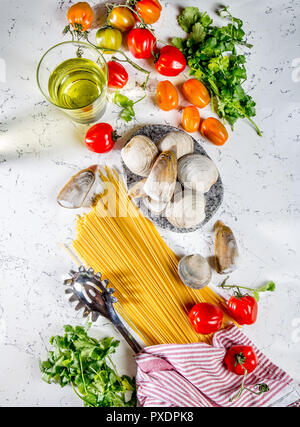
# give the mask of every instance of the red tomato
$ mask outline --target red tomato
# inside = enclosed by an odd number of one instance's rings
[[[214,144],[219,146],[224,145],[228,138],[228,133],[224,125],[218,120],[214,118],[207,118],[202,122],[200,130],[202,135]]]
[[[135,28],[129,32],[127,39],[128,47],[133,56],[138,59],[148,59],[152,57],[156,46],[156,39],[149,29],[143,28]]]
[[[85,138],[85,142],[89,150],[98,153],[104,153],[108,152],[112,149],[117,138],[116,134],[111,125],[104,123],[98,123],[91,127],[87,132]]]
[[[214,305],[209,303],[197,303],[192,309],[189,314],[189,318],[196,332],[204,335],[214,333],[218,331],[221,328],[223,319],[223,313],[221,309]]]
[[[158,0],[141,0],[137,2],[135,10],[137,11],[143,20],[145,24],[152,24],[156,22],[157,22],[160,17],[162,8]],[[139,20],[138,16],[137,19]]]
[[[128,74],[125,68],[119,63],[115,61],[110,61],[107,63],[109,74],[108,87],[118,89],[118,88],[122,88],[127,84],[128,80]]]
[[[87,30],[91,27],[94,16],[93,10],[87,2],[79,2],[70,7],[67,14],[67,18],[70,24],[76,29],[76,24],[81,26],[83,31]]]
[[[155,64],[157,71],[161,74],[165,76],[173,77],[178,75],[185,70],[187,64],[186,60],[184,56],[179,49],[173,46],[166,45],[162,48],[159,53],[159,57]]]
[[[209,104],[210,100],[210,96],[208,91],[204,85],[199,80],[195,79],[190,79],[184,83],[183,86],[183,94],[187,101],[196,106],[199,108],[203,108],[207,106]]]
[[[257,319],[258,310],[258,306],[257,302],[254,297],[246,295],[240,297],[238,296],[233,296],[229,299],[228,304],[228,313],[235,321],[241,325],[251,325],[255,323]]]
[[[177,90],[173,84],[169,81],[168,80],[166,81],[162,81],[158,83],[157,89],[157,93],[156,95],[158,104],[160,109],[164,111],[169,111],[177,108],[179,103],[179,98]]]
[[[198,110],[197,107],[193,106],[189,106],[189,107],[184,108],[183,113],[182,125],[183,127],[186,132],[192,133],[196,132],[199,128],[200,124],[200,115]]]
[[[227,352],[224,359],[224,363],[228,370],[238,375],[246,375],[245,368],[248,374],[249,374],[255,370],[258,364],[258,360],[253,348],[250,346],[235,345],[230,348]]]

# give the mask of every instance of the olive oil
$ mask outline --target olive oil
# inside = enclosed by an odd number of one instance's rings
[[[65,61],[55,68],[50,76],[48,86],[50,96],[55,104],[63,108],[74,109],[78,109],[86,107],[92,104],[101,94],[106,85],[106,81],[105,76],[101,68],[94,62],[88,59],[82,58],[73,58]]]

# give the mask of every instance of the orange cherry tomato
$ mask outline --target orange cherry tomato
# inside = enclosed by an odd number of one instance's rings
[[[145,24],[152,24],[158,21],[160,17],[162,8],[158,0],[142,0],[138,1],[135,8],[143,20]]]
[[[183,84],[183,94],[187,101],[196,106],[199,108],[203,108],[207,106],[209,104],[210,100],[210,96],[208,91],[204,85],[199,80],[195,79],[190,79]]]
[[[157,101],[159,106],[161,110],[165,111],[169,111],[177,108],[179,103],[179,98],[177,90],[173,84],[169,81],[165,81],[160,81],[157,87]]]
[[[69,23],[75,28],[76,28],[76,24],[81,25],[83,32],[87,30],[91,27],[94,16],[93,10],[87,2],[79,2],[70,7],[67,14],[67,18]]]
[[[135,26],[136,22],[136,20],[133,14],[128,8],[118,6],[120,7],[114,7],[110,13],[108,17],[108,21],[107,21],[109,25],[120,30],[120,31],[125,32],[130,30]]]
[[[183,113],[182,125],[185,131],[192,133],[196,132],[199,128],[200,124],[200,115],[198,109],[194,106],[191,106],[184,108]]]
[[[228,138],[228,133],[225,127],[220,121],[215,118],[206,118],[202,123],[200,129],[202,135],[214,144],[219,146],[224,145]]]

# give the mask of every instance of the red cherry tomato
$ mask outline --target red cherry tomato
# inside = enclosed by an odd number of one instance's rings
[[[117,89],[122,88],[127,84],[128,80],[128,74],[125,68],[119,63],[115,61],[110,61],[107,63],[109,74],[108,87]]]
[[[189,106],[185,108],[184,108],[183,112],[182,125],[185,131],[190,133],[194,133],[195,132],[199,129],[200,123],[200,115],[198,110],[197,107],[193,106]]]
[[[248,374],[249,374],[255,370],[258,364],[258,360],[253,348],[250,346],[235,345],[230,348],[227,352],[224,359],[224,363],[228,370],[238,375],[246,375],[245,368]]]
[[[149,29],[143,28],[135,28],[129,32],[127,39],[128,47],[133,56],[138,59],[148,59],[152,57],[156,46],[156,39]]]
[[[223,313],[221,309],[214,305],[209,303],[197,303],[192,309],[189,314],[189,318],[196,332],[204,335],[214,333],[218,331],[221,328],[223,319]]]
[[[214,144],[220,146],[224,145],[228,138],[228,133],[225,127],[218,119],[212,118],[206,118],[202,123],[200,129],[202,135]]]
[[[111,125],[104,123],[98,123],[91,127],[87,132],[85,138],[85,142],[89,150],[98,153],[105,153],[110,151],[113,147],[116,139],[117,139],[116,134]]]
[[[158,0],[141,0],[137,2],[135,9],[139,14],[143,20],[145,24],[152,24],[156,22],[157,22],[160,17],[162,8]],[[139,20],[138,16],[136,18]]]
[[[186,60],[184,56],[179,49],[173,46],[166,45],[160,50],[158,59],[155,65],[156,68],[159,73],[165,76],[173,77],[178,75],[185,70],[187,64]]]
[[[229,299],[228,304],[228,313],[235,321],[241,325],[251,325],[255,323],[257,319],[258,310],[258,306],[257,302],[254,297],[246,295],[242,296],[233,296]]]

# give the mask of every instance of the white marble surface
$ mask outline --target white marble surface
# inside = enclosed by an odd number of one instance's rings
[[[63,39],[61,34],[69,1],[0,0],[0,57],[6,66],[6,81],[0,83],[0,342],[0,406],[81,405],[70,390],[44,384],[40,378],[38,359],[45,356],[45,350],[50,336],[60,332],[64,324],[81,322],[63,296],[62,277],[72,267],[72,263],[59,244],[74,236],[75,214],[57,207],[55,198],[60,187],[73,173],[93,163],[119,165],[121,140],[112,153],[105,155],[96,155],[86,150],[82,139],[87,127],[75,125],[43,99],[36,85],[35,74],[38,61],[47,48]],[[292,68],[300,65],[299,35],[300,0],[264,0],[260,1],[230,0],[233,14],[244,19],[249,39],[255,45],[248,60],[248,80],[246,86],[257,101],[257,121],[265,134],[260,139],[246,122],[240,121],[225,147],[218,148],[206,142],[204,146],[219,168],[225,185],[225,200],[217,216],[231,226],[238,237],[241,255],[241,266],[232,276],[233,282],[253,286],[259,285],[271,278],[277,283],[277,293],[261,297],[259,322],[244,331],[274,360],[300,383],[300,340],[299,255],[300,195],[299,191],[300,163],[299,153],[300,131],[300,71]],[[126,127],[117,118],[117,109],[109,110],[103,120],[112,123],[121,134],[125,135],[144,123],[162,123],[179,124],[180,113],[161,113],[149,97],[138,110],[136,121]],[[212,255],[212,221],[201,231],[185,235],[161,232],[178,255],[196,251],[206,255]],[[161,40],[179,34],[180,30],[175,24],[178,7],[194,4],[212,13],[218,2],[206,1],[169,0],[163,2],[164,8],[161,21],[155,27]],[[122,345],[119,361],[126,372],[134,372],[134,366],[126,346]],[[98,335],[110,334],[110,330],[99,323],[93,328]],[[222,278],[215,275],[212,282],[217,285]],[[211,114],[209,106],[202,114],[206,117]],[[150,85],[155,88],[155,80]]]

